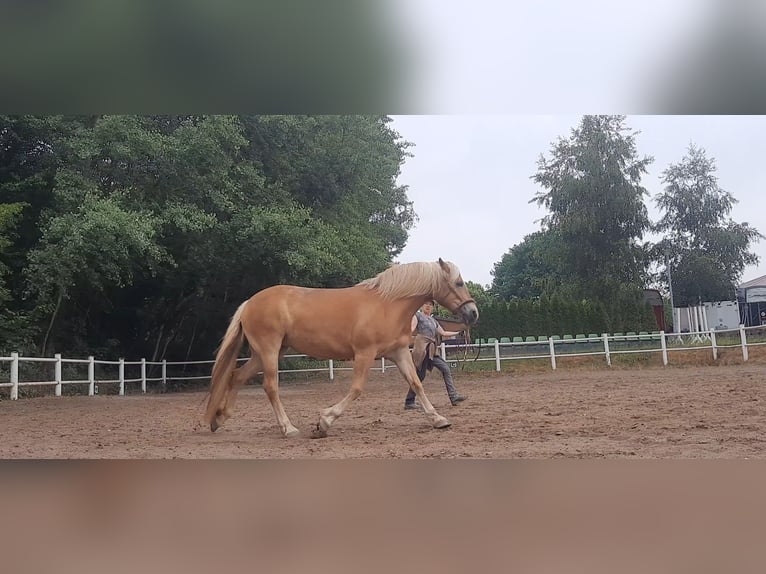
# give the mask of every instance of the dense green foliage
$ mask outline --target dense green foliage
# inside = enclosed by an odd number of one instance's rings
[[[503,337],[515,337],[589,334],[593,333],[597,334],[633,331],[650,331],[658,329],[651,308],[639,301],[629,305],[613,303],[612,304],[590,300],[567,300],[555,296],[535,299],[514,299],[510,301],[494,301],[481,308],[481,322],[470,330],[473,338]]]
[[[2,261],[9,256],[8,250],[13,244],[11,237],[11,230],[23,206],[17,203],[15,204],[0,204],[0,333],[6,333],[5,338],[12,341],[12,334],[17,331],[19,326],[16,318],[16,314],[11,310],[9,305],[12,299],[10,291],[6,282],[9,274],[9,267]]]
[[[565,284],[565,278],[561,261],[562,251],[560,247],[561,241],[560,237],[555,229],[546,229],[526,236],[522,242],[512,247],[495,265],[492,273],[494,278],[491,291],[498,299],[507,301],[516,298],[534,298],[556,291],[557,286]]]
[[[409,146],[389,126],[389,118],[374,116],[99,116],[95,117],[0,117],[0,326],[0,349],[33,352],[180,359],[211,356],[235,305],[266,286],[282,283],[322,286],[349,285],[383,270],[404,247],[415,215],[404,188],[395,182]]]

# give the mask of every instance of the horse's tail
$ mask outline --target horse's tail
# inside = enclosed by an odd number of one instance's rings
[[[216,420],[217,411],[220,407],[226,392],[238,355],[243,343],[244,335],[241,323],[241,316],[248,301],[244,301],[239,307],[235,313],[229,325],[218,350],[212,371],[208,402],[204,419],[207,424],[211,424]]]

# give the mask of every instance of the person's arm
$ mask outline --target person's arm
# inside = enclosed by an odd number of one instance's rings
[[[443,338],[447,338],[447,339],[455,336],[459,334],[461,331],[446,331],[440,326],[442,325],[438,325],[437,330],[437,331]]]

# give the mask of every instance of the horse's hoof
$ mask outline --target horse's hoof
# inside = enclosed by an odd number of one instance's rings
[[[216,432],[216,431],[219,427],[217,420],[213,420],[210,424],[210,428],[211,432]]]
[[[449,427],[451,426],[451,422],[450,422],[445,418],[440,416],[433,424],[434,428],[440,429]]]
[[[287,438],[292,438],[297,436],[301,433],[300,432],[297,428],[293,428],[284,432],[284,436]]]
[[[319,423],[318,422],[313,430],[312,428],[311,438],[326,438],[327,436],[327,431],[321,427]]]

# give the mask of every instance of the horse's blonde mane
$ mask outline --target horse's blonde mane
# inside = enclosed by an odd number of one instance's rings
[[[430,296],[439,291],[444,279],[444,272],[438,262],[412,262],[414,263],[395,264],[372,278],[367,279],[357,284],[375,290],[384,298],[389,300],[418,295]],[[445,262],[450,270],[450,280],[458,278],[459,271],[453,263]]]

